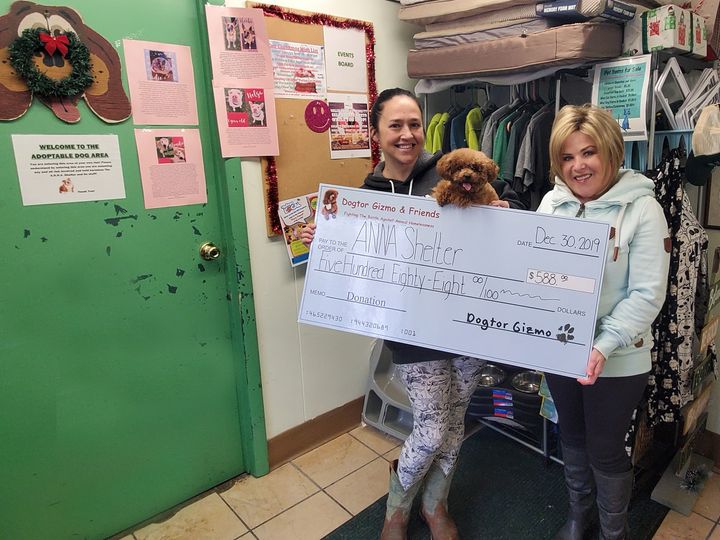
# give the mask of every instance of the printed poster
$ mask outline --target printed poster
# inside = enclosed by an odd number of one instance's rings
[[[206,5],[206,9],[213,73],[213,93],[222,157],[277,156],[279,151],[272,66],[269,43],[261,9],[231,8]]]
[[[222,157],[278,156],[279,148],[276,121],[275,103],[272,88],[247,87],[236,85],[213,86],[215,105]]]
[[[146,209],[197,204],[207,203],[206,183],[199,130],[195,129],[136,129],[135,133],[145,205]]]
[[[125,198],[125,192],[118,137],[113,135],[24,135],[12,134],[12,140],[23,205],[28,206],[33,205],[105,200]]]
[[[592,103],[610,112],[619,123],[626,141],[647,140],[647,89],[649,85],[651,55],[645,55],[611,62],[599,63],[595,65],[592,95]]]
[[[198,120],[196,94],[193,67],[190,47],[180,45],[123,39],[123,45],[127,70],[133,116],[133,120],[136,125],[198,125]]]
[[[282,228],[288,254],[292,266],[294,267],[307,262],[310,248],[301,242],[300,235],[304,227],[308,224],[314,222],[317,206],[317,193],[314,193],[278,202],[278,213]]]
[[[325,97],[326,91],[323,46],[275,40],[270,40],[275,94],[281,98],[308,99],[320,99]]]
[[[330,140],[331,152],[331,159],[339,159],[365,157],[371,157],[369,127],[369,115],[367,99],[367,95],[353,94],[328,94],[328,102],[331,112]]]
[[[272,86],[272,67],[269,44],[264,22],[262,9],[244,8],[228,8],[206,4],[206,11],[213,79],[217,81],[245,81],[250,86],[258,86],[263,87]]]
[[[323,26],[324,37],[325,55],[327,74],[327,87],[334,91],[347,92],[368,93],[368,84],[365,39],[365,31],[349,28],[339,28]]]

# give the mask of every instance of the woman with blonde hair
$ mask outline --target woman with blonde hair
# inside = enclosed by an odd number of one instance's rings
[[[580,540],[593,524],[597,505],[601,539],[619,539],[628,538],[627,511],[633,484],[632,464],[625,449],[624,440],[634,411],[643,396],[651,366],[650,352],[653,344],[651,325],[665,301],[670,247],[667,225],[662,208],[655,199],[653,181],[634,171],[620,169],[624,155],[624,143],[618,122],[606,111],[592,105],[576,106],[567,105],[560,110],[554,122],[550,140],[551,175],[555,178],[554,189],[543,198],[537,212],[603,221],[611,224],[610,241],[606,257],[593,346],[587,364],[586,376],[577,379],[549,374],[546,378],[558,412],[565,478],[570,500],[569,517],[555,538]]]

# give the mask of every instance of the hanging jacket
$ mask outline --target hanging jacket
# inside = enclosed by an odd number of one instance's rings
[[[668,274],[670,243],[667,223],[662,209],[655,199],[653,181],[634,171],[621,169],[616,183],[606,192],[595,200],[582,204],[562,180],[556,177],[554,189],[545,195],[537,211],[561,216],[580,217],[609,223],[612,228],[606,256],[605,269],[600,296],[593,346],[606,357],[606,362],[601,376],[608,377],[628,376],[649,372],[651,367],[650,352],[652,345],[651,325],[664,304]]]
[[[433,148],[433,140],[436,127],[440,120],[442,113],[437,112],[433,115],[428,125],[426,132],[424,148],[427,151],[431,153],[434,152]]]

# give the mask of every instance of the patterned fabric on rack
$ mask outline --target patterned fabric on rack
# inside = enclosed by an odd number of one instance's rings
[[[651,426],[663,422],[673,422],[681,420],[681,407],[693,399],[692,390],[692,376],[693,360],[698,348],[697,340],[704,321],[706,305],[705,296],[708,283],[707,258],[708,237],[695,216],[688,198],[683,188],[683,175],[680,169],[681,150],[674,149],[649,176],[655,181],[656,198],[664,209],[672,241],[667,299],[653,326],[654,346],[652,352],[653,368],[649,377],[648,400],[648,418]]]

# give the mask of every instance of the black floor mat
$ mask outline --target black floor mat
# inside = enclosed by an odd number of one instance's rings
[[[482,429],[464,442],[449,498],[449,509],[457,524],[462,539],[522,540],[537,540],[550,539],[565,521],[567,501],[561,466],[553,462],[546,466],[542,456],[490,429]],[[666,507],[650,500],[650,493],[655,482],[647,478],[637,484],[629,514],[631,540],[650,540],[668,511]],[[386,497],[383,497],[359,514],[324,538],[331,540],[363,540],[378,539],[384,518]],[[430,535],[426,525],[419,519],[417,500],[408,529],[408,539],[413,540],[429,540]]]

